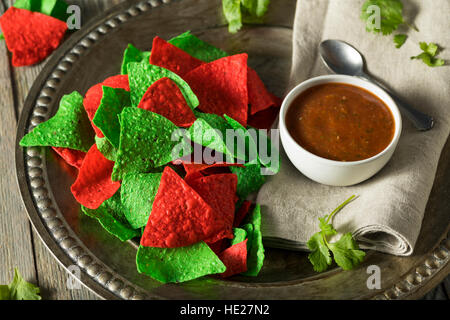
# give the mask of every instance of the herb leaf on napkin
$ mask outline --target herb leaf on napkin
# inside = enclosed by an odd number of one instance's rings
[[[356,267],[364,260],[365,254],[363,251],[359,250],[359,247],[356,242],[353,238],[351,233],[346,233],[336,242],[328,245],[333,254],[335,260],[337,264],[345,270],[350,270]]]
[[[431,67],[435,67],[442,66],[445,64],[445,60],[434,57],[438,54],[439,48],[437,44],[433,43],[420,42],[420,47],[423,52],[420,54],[416,56],[411,57],[412,61],[414,59],[418,59],[422,60],[425,64]]]
[[[389,35],[398,28],[398,26],[404,23],[404,21],[402,13],[403,9],[403,3],[399,0],[368,0],[362,5],[362,10],[361,19],[366,22],[366,30],[369,32],[380,33],[380,32],[384,35]],[[380,28],[375,24],[369,23],[372,16],[375,13],[369,9],[373,6],[380,8]]]
[[[345,270],[350,270],[358,266],[363,260],[365,256],[364,252],[360,250],[356,242],[353,238],[351,233],[344,234],[338,241],[331,243],[327,242],[327,237],[337,234],[336,230],[331,223],[333,216],[349,203],[356,198],[354,195],[337,207],[330,215],[319,218],[319,226],[321,230],[312,236],[306,244],[311,251],[311,253],[307,256],[316,272],[322,272],[327,270],[332,261],[330,250],[333,254],[333,257],[337,265],[341,267]]]
[[[406,41],[408,37],[407,35],[403,34],[399,34],[395,35],[393,40],[395,44],[397,49],[401,48]]]

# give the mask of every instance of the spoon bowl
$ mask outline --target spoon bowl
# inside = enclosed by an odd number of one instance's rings
[[[319,50],[322,60],[327,67],[333,72],[340,74],[348,75],[353,76],[362,74],[364,63],[363,59],[360,53],[353,47],[345,42],[333,40],[324,40],[320,45]]]

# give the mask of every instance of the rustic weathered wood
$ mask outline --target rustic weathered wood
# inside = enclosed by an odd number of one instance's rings
[[[14,267],[18,267],[23,276],[28,280],[39,285],[44,299],[98,299],[97,296],[82,286],[80,289],[68,289],[66,284],[69,275],[57,262],[40,240],[28,221],[16,184],[14,164],[14,149],[17,117],[20,113],[25,99],[31,86],[47,61],[31,67],[13,68],[10,64],[10,55],[7,51],[4,40],[0,44],[0,99],[3,108],[0,126],[0,228],[0,283],[8,283],[12,280]],[[82,25],[108,8],[124,0],[83,0],[81,1],[68,1],[68,3],[80,5],[82,13]],[[2,13],[13,4],[15,0],[6,0],[0,3],[0,12]]]
[[[14,272],[14,267],[18,267],[22,275],[27,279],[33,282],[37,283],[33,251],[31,243],[31,231],[24,207],[20,198],[15,177],[14,162],[14,153],[16,124],[17,120],[14,110],[13,84],[11,80],[11,68],[9,63],[10,59],[4,41],[0,41],[0,100],[1,104],[0,143],[0,284],[8,283],[12,280]],[[0,11],[4,13],[4,6],[0,1]]]
[[[98,297],[82,286],[80,289],[67,289],[67,281],[69,274],[59,265],[51,254],[40,240],[33,229],[34,238],[33,236],[35,250],[37,269],[39,276],[39,283],[42,289],[42,294],[44,298],[49,299],[68,300],[66,299],[87,300],[91,300],[98,299]],[[120,0],[85,0],[81,1],[70,1],[80,6],[82,10],[82,23],[86,22],[96,15],[108,8],[122,1]],[[28,79],[33,79],[38,75],[31,72],[29,73],[25,71],[20,77],[20,80],[24,82]],[[25,91],[28,92],[29,88]]]

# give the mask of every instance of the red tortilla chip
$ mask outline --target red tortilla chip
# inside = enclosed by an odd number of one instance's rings
[[[83,161],[86,155],[86,153],[79,150],[75,150],[67,148],[53,147],[52,147],[54,151],[70,165],[78,169],[80,169]]]
[[[263,82],[258,75],[254,69],[248,68],[248,90],[250,110],[250,114],[253,115],[259,112],[267,109],[271,107],[279,105],[279,99],[268,91],[265,86]]]
[[[166,77],[158,80],[150,86],[140,102],[138,107],[161,115],[173,122],[177,127],[190,127],[195,122],[196,118],[192,110],[187,103],[181,91],[175,82]]]
[[[130,91],[129,81],[128,79],[128,75],[115,75],[104,80],[102,84],[105,86],[107,86],[113,88],[119,88],[123,89],[127,91]]]
[[[232,166],[237,166],[244,167],[243,165],[239,164],[220,163],[216,163],[211,165],[205,164],[190,163],[186,163],[182,162],[183,166],[186,172],[185,181],[189,181],[188,180],[192,181],[206,175],[221,173],[227,173],[225,172],[216,172],[211,170],[211,169],[216,168],[226,168]]]
[[[104,137],[103,133],[92,123],[92,119],[93,119],[102,99],[103,95],[103,91],[102,87],[107,86],[113,88],[120,88],[125,90],[130,91],[128,79],[128,75],[117,75],[108,78],[101,83],[95,85],[88,90],[83,101],[83,104],[93,127],[97,136],[100,137]]]
[[[201,171],[193,171],[192,173],[188,174],[186,174],[184,180],[189,184],[190,182],[205,176]]]
[[[217,242],[208,244],[208,245],[213,252],[217,255],[218,255],[223,252],[226,248],[229,241],[228,239],[222,239],[218,241]]]
[[[274,100],[274,107],[280,108],[282,104],[283,101],[284,100],[275,95],[271,93],[269,94],[271,95],[273,102]]]
[[[248,238],[244,241],[234,245],[222,252],[219,256],[220,259],[226,267],[226,271],[219,276],[225,278],[238,274],[242,273],[247,271],[247,244]]]
[[[205,240],[208,243],[213,243],[224,238],[233,238],[232,226],[233,224],[235,208],[235,199],[237,184],[237,175],[229,173],[227,174],[221,174],[203,177],[187,182],[204,200],[207,203],[219,214],[224,223],[220,232],[212,237]]]
[[[252,203],[249,201],[244,201],[239,209],[236,214],[234,218],[233,228],[234,227],[239,227],[244,219],[247,215],[249,213],[250,209]]]
[[[252,127],[259,129],[263,129],[270,130],[272,127],[278,116],[280,109],[277,105],[276,107],[271,107],[268,109],[259,112],[255,114],[250,116],[248,120],[248,124]]]
[[[247,123],[248,109],[247,70],[247,54],[240,54],[222,58],[206,64],[204,64],[186,74],[184,78],[198,98],[200,103],[198,107],[203,112],[216,114],[220,116],[226,114],[240,123],[245,127]]]
[[[156,36],[153,41],[152,49],[150,59],[150,64],[159,66],[169,70],[173,72],[182,77],[189,72],[193,70],[204,63],[204,62],[193,57],[184,51],[171,44],[157,36]]]
[[[12,53],[12,63],[15,67],[32,65],[43,60],[53,52],[60,44],[67,30],[67,25],[65,22],[38,12],[32,12],[28,10],[11,7],[0,17],[0,25],[8,48]]]
[[[154,200],[152,210],[147,224],[141,239],[141,246],[152,247],[171,248],[188,246],[201,241],[214,238],[218,233],[223,231],[227,222],[221,215],[221,213],[215,210],[171,168],[168,166],[164,169],[158,191]]]
[[[88,152],[83,162],[76,180],[71,189],[72,192],[77,201],[84,206],[90,209],[96,209],[106,200],[113,196],[121,186],[120,182],[113,182],[111,178],[114,162],[108,160],[99,152],[95,143]]]

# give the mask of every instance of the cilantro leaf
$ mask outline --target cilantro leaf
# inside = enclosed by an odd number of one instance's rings
[[[0,300],[41,300],[41,296],[39,295],[40,289],[36,286],[24,280],[17,269],[15,267],[15,272],[13,280],[9,285],[0,285]]]
[[[353,238],[351,233],[345,233],[337,242],[328,244],[329,248],[332,252],[337,265],[341,267],[345,270],[350,270],[354,268],[362,262],[365,256],[365,252],[361,251],[358,246],[356,242]]]
[[[412,60],[417,59],[421,60],[427,65],[431,67],[436,67],[443,66],[446,62],[442,59],[434,57],[438,54],[439,48],[437,44],[433,43],[420,42],[420,47],[423,52],[416,56],[411,57]]]
[[[421,42],[419,43],[421,50],[422,50],[426,53],[432,56],[433,57],[437,54],[439,49],[438,45],[434,43],[430,43],[428,44],[425,42]]]
[[[0,285],[0,301],[5,300],[10,300],[10,291],[7,285]]]
[[[318,232],[311,237],[307,243],[307,245],[311,252],[308,256],[308,258],[313,266],[314,271],[318,272],[322,272],[327,270],[329,265],[333,262],[328,248],[324,241],[324,237],[322,232]]]
[[[408,37],[407,35],[403,34],[398,34],[394,36],[394,42],[396,46],[396,48],[401,48],[406,41]]]
[[[445,63],[446,62],[442,59],[435,58],[426,53],[422,53],[417,56],[411,57],[412,60],[417,59],[421,60],[427,65],[430,67],[436,67],[443,66]]]
[[[337,232],[332,225],[326,221],[328,218],[328,216],[326,216],[322,218],[319,218],[319,226],[321,230],[325,236],[331,236],[336,234]]]
[[[313,269],[317,272],[321,272],[326,271],[332,262],[330,251],[333,253],[333,257],[337,264],[345,270],[351,270],[364,260],[365,253],[360,250],[356,242],[353,238],[351,233],[344,234],[337,242],[331,243],[327,242],[327,237],[337,234],[336,230],[330,222],[334,215],[338,212],[356,197],[352,196],[339,206],[329,215],[319,218],[319,227],[321,231],[314,234],[307,243],[307,245],[311,252],[308,256],[308,258],[313,266]]]
[[[367,0],[362,7],[361,19],[366,22],[366,30],[377,34],[381,32],[384,35],[388,35],[397,29],[400,25],[404,23],[403,14],[402,16],[403,8],[403,3],[399,0]],[[377,12],[370,9],[374,7],[378,7],[380,11],[380,24],[374,23],[373,16]]]
[[[270,1],[271,0],[243,0],[241,1],[242,5],[242,8],[244,12],[245,13],[251,17],[258,18],[259,18],[263,17],[266,12],[267,12]]]
[[[3,34],[0,34],[0,40],[4,40],[5,39]]]
[[[268,9],[269,3],[270,5],[270,0],[222,0],[223,13],[229,25],[229,33],[235,33],[241,29],[243,21],[247,23],[260,23],[262,22],[261,18],[264,16]]]
[[[230,33],[235,33],[241,29],[242,25],[242,20],[240,0],[224,0],[222,1],[223,11],[224,15],[228,23],[228,29]]]

